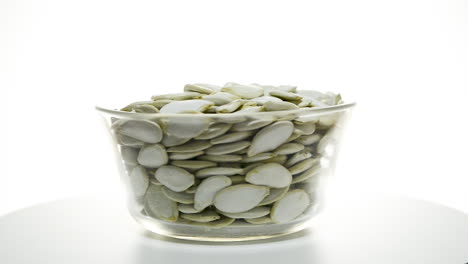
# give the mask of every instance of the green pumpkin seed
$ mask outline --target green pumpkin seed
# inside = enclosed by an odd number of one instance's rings
[[[155,145],[149,145],[142,147],[138,155],[137,159],[139,163],[140,164],[146,167],[153,168],[157,168],[165,164],[167,164],[168,160],[168,157],[165,149],[163,145],[157,144],[153,144]]]
[[[153,101],[168,99],[173,100],[188,100],[201,98],[202,94],[195,92],[186,92],[182,93],[176,93],[160,95],[153,96],[151,97]]]
[[[136,197],[142,197],[145,193],[149,185],[149,178],[145,168],[141,166],[136,166],[131,172],[129,176],[130,180],[131,189]]]
[[[318,134],[314,134],[310,135],[307,135],[301,136],[294,140],[296,142],[305,145],[309,145],[313,144],[317,142],[321,139],[322,135]]]
[[[284,91],[278,90],[274,90],[269,92],[269,95],[272,96],[279,98],[286,101],[294,101],[301,100],[302,98],[302,96],[298,94]]]
[[[285,155],[278,155],[276,156],[266,160],[262,161],[264,163],[277,163],[281,165],[283,165],[285,164],[287,160],[287,156]]]
[[[204,154],[204,152],[202,151],[196,151],[194,152],[185,152],[171,153],[169,156],[170,159],[173,160],[185,160],[194,158]]]
[[[260,119],[255,119],[239,123],[236,123],[232,128],[233,131],[248,131],[253,130],[264,127],[270,124],[274,121],[273,117],[269,116],[267,116]]]
[[[248,156],[244,156],[241,162],[245,163],[249,163],[261,161],[269,159],[277,155],[273,153],[261,153],[250,157]]]
[[[189,84],[185,85],[184,90],[186,92],[195,92],[205,94],[211,94],[215,92],[220,91],[221,87],[213,85],[197,83],[198,84]]]
[[[276,102],[268,101],[263,105],[263,109],[266,111],[279,111],[294,110],[299,108],[298,106],[292,103],[288,102]]]
[[[293,176],[292,183],[293,184],[303,182],[313,177],[318,177],[318,176],[320,173],[320,166],[316,165],[315,165],[309,169],[294,177]]]
[[[159,109],[152,105],[137,105],[133,107],[133,110],[138,113],[159,113]]]
[[[137,156],[138,158],[139,149],[126,146],[121,146],[120,149],[121,157],[124,162],[131,165],[138,165]]]
[[[212,139],[222,135],[228,131],[232,126],[232,124],[220,123],[216,123],[212,125],[211,125],[207,130],[195,138],[195,139],[199,140],[203,140]]]
[[[221,175],[225,175],[227,176],[232,175],[239,174],[243,172],[243,169],[241,168],[218,167],[217,167],[213,167],[215,168],[210,168],[202,169],[196,172],[196,174],[195,174],[197,178],[205,178],[211,176]]]
[[[269,216],[266,216],[262,217],[249,219],[245,219],[245,221],[251,224],[258,225],[260,225],[272,223],[272,221],[270,217]]]
[[[192,138],[196,137],[202,133],[208,128],[209,124],[209,119],[205,118],[181,117],[171,118],[167,121],[166,126],[166,132],[171,135],[175,137],[182,138]]]
[[[261,185],[266,186],[273,188],[283,188],[289,186],[292,180],[292,176],[290,172],[286,168],[281,165],[274,163],[269,163],[257,167],[249,171],[246,176],[245,180],[250,183],[257,185]]]
[[[196,222],[199,222],[204,223],[213,221],[217,220],[221,218],[216,212],[211,210],[207,210],[199,213],[187,214],[183,213],[179,216],[184,219]]]
[[[217,162],[236,162],[242,160],[242,156],[240,155],[232,155],[226,154],[228,155],[206,155],[200,156],[196,159],[203,160]]]
[[[182,153],[193,152],[202,151],[212,146],[212,144],[207,140],[193,140],[189,142],[182,145],[180,145],[168,148],[166,152],[177,152]]]
[[[216,113],[231,113],[237,110],[244,102],[245,101],[241,99],[237,99],[227,104],[217,107],[216,111],[218,112]]]
[[[271,188],[270,191],[269,195],[264,198],[259,204],[259,206],[268,205],[273,203],[281,199],[288,191],[290,187],[288,185],[287,187],[281,188]]]
[[[213,176],[208,178],[207,178],[201,182],[197,189],[195,193],[194,202],[194,208],[197,210],[203,210],[207,207],[213,204],[216,193],[221,190],[231,185],[232,183],[231,178],[224,176]]]
[[[272,208],[271,213],[271,218],[274,223],[285,223],[293,220],[300,216],[310,205],[310,199],[308,194],[303,190],[292,190],[287,193],[283,198],[275,203]]]
[[[229,103],[233,101],[234,100],[239,99],[241,98],[237,96],[230,93],[222,92],[218,92],[216,93],[202,96],[202,99],[205,100],[209,101],[213,103],[217,106],[224,105]]]
[[[250,141],[241,141],[237,142],[224,144],[221,144],[215,145],[207,149],[205,152],[208,155],[218,155],[229,154],[246,148],[250,145]]]
[[[289,121],[280,121],[272,124],[261,129],[254,137],[247,153],[248,156],[253,156],[260,153],[271,151],[275,149],[286,142],[293,132],[295,126]]]
[[[178,210],[182,213],[189,214],[193,214],[201,212],[201,210],[198,210],[193,207],[193,204],[179,204],[178,206]]]
[[[171,190],[166,187],[163,187],[162,190],[163,193],[170,199],[176,202],[183,204],[193,204],[194,202],[194,194],[190,194],[183,192],[175,192]]]
[[[275,154],[280,155],[286,155],[293,154],[304,149],[304,145],[296,143],[286,143],[277,148],[274,152]]]
[[[309,158],[302,161],[301,161],[289,168],[289,172],[290,171],[292,175],[295,175],[305,171],[309,169],[313,166],[319,163],[321,161],[317,158]]]
[[[231,176],[229,177],[231,180],[233,185],[234,184],[245,183],[245,177],[242,175],[236,175],[235,176]]]
[[[245,139],[251,136],[254,133],[251,131],[242,131],[240,132],[236,132],[227,134],[211,139],[210,143],[213,144],[219,144],[230,143],[240,141]]]
[[[175,136],[169,134],[165,134],[161,142],[164,146],[169,147],[181,145],[189,141],[191,139],[189,138],[179,138]]]
[[[266,207],[256,207],[246,212],[234,213],[230,213],[219,211],[219,213],[230,218],[241,219],[249,219],[262,217],[268,215],[270,212],[270,208]]]
[[[169,165],[164,165],[157,169],[155,175],[156,179],[168,188],[176,192],[180,192],[184,191],[194,184],[194,176],[185,170],[181,168],[175,166]]]
[[[126,136],[148,143],[157,143],[161,141],[162,137],[162,131],[160,127],[157,123],[146,120],[125,120],[115,127],[116,133]]]
[[[241,98],[246,99],[252,99],[261,96],[264,92],[262,88],[257,86],[249,85],[243,85],[235,83],[228,83],[220,90],[223,92],[227,92],[235,95]]]
[[[315,132],[316,128],[316,127],[315,123],[311,122],[307,122],[309,123],[297,124],[295,125],[296,129],[300,130],[303,135],[311,135]]]
[[[164,195],[162,190],[162,186],[154,185],[152,183],[149,187],[145,195],[144,209],[147,215],[152,217],[174,222],[178,220],[178,212],[177,203],[169,199]]]
[[[299,162],[308,158],[312,157],[312,154],[308,151],[304,149],[304,150],[298,152],[293,155],[285,164],[286,167],[290,167]]]
[[[208,108],[214,105],[212,102],[204,100],[188,100],[184,101],[177,101],[169,102],[171,103],[165,105],[160,109],[160,113],[165,113],[163,114],[170,113],[199,113],[203,112]]]
[[[171,164],[182,168],[189,169],[201,169],[206,168],[213,167],[217,165],[217,163],[209,161],[188,160],[187,160],[175,160],[177,161],[172,161]]]
[[[218,192],[215,197],[214,201],[214,205],[217,209],[227,213],[236,213],[245,212],[254,208],[267,196],[269,192],[269,188],[267,187],[248,184],[238,184],[240,185],[231,186],[224,189]]]

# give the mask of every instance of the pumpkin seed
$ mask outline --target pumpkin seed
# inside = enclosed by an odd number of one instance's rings
[[[136,166],[131,172],[129,176],[130,180],[131,188],[135,196],[140,197],[142,197],[145,193],[149,185],[149,178],[145,168],[141,166]]]
[[[241,99],[237,99],[227,104],[217,107],[217,110],[216,108],[217,113],[231,113],[237,110],[244,102],[245,101]]]
[[[159,185],[161,186],[163,184],[159,182],[156,178],[152,177],[150,177],[150,184]],[[154,173],[151,174],[154,175]]]
[[[174,101],[169,103],[165,105],[160,109],[160,113],[197,113],[204,112],[207,108],[212,107],[214,103],[204,100],[188,100],[184,101]]]
[[[292,184],[300,183],[318,175],[319,175],[320,171],[320,166],[316,165],[314,165],[314,166],[298,175],[292,178]]]
[[[194,184],[194,176],[185,170],[181,168],[171,165],[164,165],[157,169],[155,176],[158,181],[168,188],[176,192],[181,192],[187,189]]]
[[[221,175],[226,175],[226,176],[238,174],[243,172],[243,169],[241,168],[218,167],[213,167],[215,168],[208,168],[202,169],[196,172],[196,174],[195,174],[197,178],[205,178],[210,176]]]
[[[211,210],[207,210],[199,213],[188,214],[182,213],[181,216],[184,219],[196,222],[199,222],[204,223],[213,221],[217,220],[221,218],[215,211]]]
[[[260,166],[266,164],[264,163],[253,163],[251,164],[250,164],[244,168],[244,173],[246,174],[253,169]]]
[[[125,163],[133,165],[137,165],[138,163],[137,159],[139,151],[139,149],[126,146],[121,146],[120,149],[122,159]]]
[[[229,177],[231,180],[233,185],[234,184],[245,183],[245,177],[242,175],[236,175],[235,176],[231,176]]]
[[[159,109],[163,107],[165,105],[169,103],[174,101],[175,100],[167,99],[160,99],[162,100],[157,100],[153,101],[152,105],[158,108]]]
[[[140,164],[146,167],[153,168],[157,168],[165,164],[167,164],[168,160],[168,157],[165,148],[160,144],[156,144],[152,145],[148,145],[143,147],[139,152],[137,159],[139,163]]]
[[[300,130],[296,129],[294,129],[293,133],[291,135],[287,140],[287,142],[289,142],[293,141],[301,136],[302,136],[302,132]]]
[[[274,188],[283,188],[287,186],[291,183],[292,179],[291,173],[286,168],[281,165],[274,163],[269,163],[257,167],[249,171],[246,175],[246,181],[253,184],[258,185],[262,185]]]
[[[309,158],[302,161],[301,161],[289,168],[289,172],[290,171],[292,175],[295,175],[305,171],[309,169],[313,166],[319,163],[320,160],[317,158]]]
[[[189,138],[179,138],[175,136],[169,134],[165,134],[161,142],[164,146],[168,147],[180,145],[185,143],[189,141],[191,139]]]
[[[216,113],[217,111],[217,106],[211,106],[205,110],[204,113]]]
[[[251,224],[259,225],[272,223],[272,221],[270,217],[269,216],[266,216],[262,217],[249,219],[245,219],[245,221]]]
[[[248,99],[252,99],[261,96],[264,92],[262,88],[257,86],[247,85],[243,85],[235,83],[228,83],[220,90],[223,92],[227,92],[235,95],[241,98]]]
[[[259,153],[270,151],[274,150],[281,145],[286,142],[293,132],[295,126],[289,121],[280,121],[272,124],[261,129],[254,137],[251,145],[247,153],[248,156],[253,156]]]
[[[133,107],[133,110],[138,113],[159,113],[159,109],[152,105],[137,105]]]
[[[245,163],[249,163],[261,161],[269,159],[277,155],[273,153],[261,153],[250,157],[248,156],[244,156],[241,162]]]
[[[278,155],[276,156],[271,158],[263,161],[265,163],[277,163],[281,165],[284,165],[287,160],[287,156],[285,155]]]
[[[263,108],[264,107],[258,106],[244,106],[247,104],[244,104],[244,105],[241,109],[236,112],[237,113],[253,113],[262,112]]]
[[[217,165],[215,162],[208,161],[188,160],[178,160],[180,161],[175,160],[177,161],[172,161],[171,164],[182,168],[195,169],[201,169],[211,167],[213,167]]]
[[[313,144],[317,142],[321,139],[322,135],[318,134],[314,134],[310,135],[307,135],[301,136],[294,140],[296,142],[305,145],[309,145]]]
[[[242,155],[247,153],[248,149],[246,148],[244,149],[242,149],[238,151],[233,152],[230,154],[237,155]]]
[[[250,145],[250,141],[239,141],[239,142],[215,145],[207,149],[205,152],[208,155],[216,155],[229,154],[246,148]]]
[[[193,207],[193,204],[179,204],[178,206],[178,210],[182,213],[188,214],[192,214],[201,212],[201,210],[198,210]]]
[[[270,96],[273,96],[281,99],[287,101],[292,101],[301,100],[302,98],[302,96],[295,93],[288,92],[279,90],[274,90],[269,92]]]
[[[242,167],[241,163],[237,162],[223,162],[218,164],[219,167],[236,168],[242,168]]]
[[[152,101],[139,101],[132,103],[120,109],[120,111],[124,111],[129,112],[135,109],[133,108],[140,105],[153,105],[154,107],[154,102]]]
[[[307,122],[309,123],[297,124],[295,125],[296,129],[300,130],[301,131],[303,135],[311,135],[315,132],[316,128],[315,123],[311,122]]]
[[[189,223],[192,225],[200,226],[204,226],[208,228],[216,229],[228,226],[232,224],[235,220],[236,219],[228,218],[221,218],[221,219],[214,221],[203,223],[195,222]]]
[[[217,144],[230,143],[238,141],[243,140],[251,136],[254,133],[251,131],[242,131],[240,132],[236,132],[227,134],[211,139],[210,142],[212,144]]]
[[[200,140],[212,139],[222,135],[228,131],[232,126],[232,124],[220,123],[216,123],[212,125],[211,125],[207,130],[195,138],[195,139]]]
[[[175,192],[171,190],[166,187],[162,187],[162,192],[170,199],[176,202],[183,204],[193,204],[194,202],[194,194],[190,194],[182,192]]]
[[[293,103],[281,101],[283,102],[277,102],[269,101],[264,103],[263,108],[266,111],[279,111],[294,110],[299,108],[298,106]]]
[[[202,151],[197,151],[193,152],[181,152],[171,153],[169,156],[170,159],[173,160],[184,160],[191,159],[198,156],[202,155],[205,153]]]
[[[270,124],[274,121],[273,117],[269,116],[265,117],[261,118],[263,119],[255,119],[239,123],[236,123],[232,128],[233,131],[246,131],[253,130],[264,127]]]
[[[263,105],[264,103],[272,101],[273,102],[282,102],[282,100],[276,97],[270,96],[260,96],[262,97],[255,98],[251,100],[251,101],[256,103],[260,105]]]
[[[197,210],[203,210],[207,207],[213,204],[214,198],[217,192],[231,185],[232,183],[231,178],[224,176],[213,176],[208,178],[207,178],[201,182],[197,189],[195,193],[194,202],[194,208]]]
[[[178,211],[176,202],[169,199],[163,194],[162,190],[162,186],[155,185],[151,184],[148,189],[145,195],[144,209],[147,215],[155,218],[159,218],[168,221],[173,221],[171,222],[177,221],[178,217]]]
[[[180,152],[184,153],[191,152],[202,151],[212,146],[212,144],[207,140],[194,140],[189,142],[182,145],[171,147],[167,149],[167,152]]]
[[[166,126],[166,132],[171,135],[180,138],[193,138],[199,135],[208,128],[209,124],[209,120],[206,118],[181,117],[180,117],[172,118],[167,121]]]
[[[269,195],[264,198],[259,204],[259,206],[268,205],[277,201],[281,199],[288,191],[290,187],[288,185],[287,187],[281,188],[271,188],[270,191]]]
[[[296,143],[286,143],[277,148],[274,152],[275,154],[280,155],[287,155],[295,153],[304,149],[304,145]]]
[[[312,155],[309,151],[305,150],[303,150],[294,154],[285,164],[286,167],[290,167],[299,162],[308,158],[312,157]]]
[[[116,134],[116,139],[118,144],[125,146],[136,148],[142,147],[146,144],[144,142],[130,137],[118,134]]]
[[[233,94],[225,92],[218,92],[216,93],[202,96],[202,99],[213,103],[217,106],[224,105],[229,103],[234,100],[239,99],[241,98]]]
[[[173,100],[188,100],[201,98],[202,94],[195,92],[186,92],[182,93],[176,93],[160,95],[156,95],[151,97],[153,101],[168,99]]]
[[[197,157],[199,160],[203,160],[217,162],[234,162],[242,160],[242,156],[238,155],[205,155]]]
[[[215,197],[214,201],[214,205],[217,209],[227,213],[236,213],[245,212],[254,208],[267,196],[269,192],[269,188],[264,186],[259,186],[248,184],[238,184],[240,185],[231,186],[224,189],[218,192]]]
[[[116,127],[116,132],[122,135],[126,136],[148,143],[157,143],[161,141],[162,137],[162,131],[158,124],[147,120],[126,120]]]
[[[234,213],[230,213],[219,211],[217,211],[221,214],[230,218],[243,219],[249,219],[262,217],[268,215],[270,212],[270,208],[266,207],[256,207],[246,212]]]
[[[184,90],[186,92],[195,92],[205,94],[210,94],[215,92],[220,91],[221,87],[214,85],[198,83],[196,84],[189,84],[185,85]]]
[[[187,190],[185,190],[186,193],[193,194],[196,192],[198,186],[196,185],[198,184],[196,180],[194,184],[195,185],[190,186]]]
[[[271,213],[271,218],[274,223],[285,223],[293,220],[300,216],[310,205],[310,199],[308,194],[303,190],[292,190],[287,193],[283,198],[275,203],[272,208]]]

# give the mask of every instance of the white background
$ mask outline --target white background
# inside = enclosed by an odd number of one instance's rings
[[[184,83],[203,82],[222,84],[228,81],[273,84],[294,84],[303,89],[340,91],[347,100],[356,100],[358,104],[345,136],[336,177],[340,187],[355,190],[368,189],[401,194],[434,201],[468,212],[468,120],[467,116],[468,86],[468,3],[462,0],[326,1],[209,1],[205,0],[189,1],[31,0],[1,0],[0,5],[0,84],[2,103],[2,118],[0,123],[2,163],[0,190],[0,214],[37,203],[85,193],[115,194],[119,189],[117,172],[107,133],[93,107],[102,102],[128,102],[147,99],[153,94],[181,91]]]

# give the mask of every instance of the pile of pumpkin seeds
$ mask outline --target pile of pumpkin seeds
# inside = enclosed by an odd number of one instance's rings
[[[299,110],[303,108],[326,107],[343,103],[338,94],[296,90],[295,86],[246,85],[228,83],[222,87],[206,84],[187,84],[183,93],[178,93],[153,96],[150,101],[135,102],[121,109],[121,111],[153,114],[143,119],[113,119],[112,130],[120,149],[120,153],[126,169],[131,191],[136,201],[140,201],[145,215],[159,220],[218,228],[228,226],[236,220],[255,225],[290,222],[306,214],[314,205],[314,196],[322,169],[320,160],[325,154],[326,146],[333,144],[333,128],[340,117],[339,113],[309,116],[298,111],[283,112],[287,110]]]

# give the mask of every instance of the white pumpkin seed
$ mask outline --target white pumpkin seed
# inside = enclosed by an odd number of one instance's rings
[[[302,132],[300,130],[296,129],[294,129],[293,133],[291,135],[287,140],[287,142],[289,142],[293,141],[301,136],[302,136]]]
[[[213,117],[213,120],[216,122],[223,123],[227,123],[232,124],[242,122],[248,119],[246,118],[248,117],[241,115],[220,115],[217,117]]]
[[[269,192],[269,188],[264,186],[259,186],[248,184],[238,184],[240,185],[231,186],[224,189],[218,192],[215,197],[214,201],[214,205],[217,209],[227,213],[236,213],[245,212],[254,208],[267,196]]]
[[[199,113],[203,112],[208,108],[214,105],[214,103],[210,101],[202,100],[187,100],[185,101],[174,101],[170,103],[165,105],[160,109],[160,113]]]
[[[169,165],[164,165],[157,169],[155,175],[156,179],[168,188],[176,192],[180,192],[184,191],[194,184],[194,176],[185,170],[181,168],[175,166]]]
[[[142,147],[146,144],[144,142],[130,137],[119,134],[116,134],[116,139],[118,144],[125,146],[137,148]]]
[[[271,218],[274,223],[285,223],[293,220],[300,216],[310,205],[310,199],[308,194],[303,190],[292,190],[287,193],[283,198],[275,203],[272,208],[271,213]]]
[[[280,155],[287,155],[295,153],[304,149],[304,145],[296,143],[286,143],[277,148],[274,152],[275,154]]]
[[[232,124],[222,123],[216,123],[212,125],[207,129],[207,130],[195,138],[195,139],[199,140],[203,140],[212,139],[216,137],[220,136],[227,132],[232,126]]]
[[[138,163],[137,159],[139,151],[139,149],[126,146],[121,146],[120,148],[121,156],[122,160],[126,163],[132,165],[137,165]]]
[[[186,190],[185,191],[186,193],[193,194],[196,192],[198,186],[196,185],[198,184],[196,180],[194,184],[195,185],[193,185]]]
[[[197,178],[205,178],[210,176],[221,175],[225,175],[227,176],[232,175],[239,174],[243,172],[243,169],[241,168],[218,167],[217,167],[213,168],[210,168],[202,169],[196,172],[196,174],[195,174]]]
[[[237,155],[242,155],[247,153],[248,149],[247,148],[234,152],[230,153],[232,154]]]
[[[152,217],[174,222],[178,220],[178,214],[177,203],[169,199],[163,194],[162,190],[162,186],[155,185],[151,184],[148,189],[145,195],[144,209],[147,215]]]
[[[202,94],[195,92],[185,92],[183,93],[176,93],[160,95],[153,96],[151,97],[153,101],[160,100],[168,99],[173,100],[188,100],[201,98]]]
[[[138,113],[159,113],[159,111],[155,106],[151,105],[137,105],[133,107],[133,110]]]
[[[198,83],[196,84],[189,84],[185,85],[184,90],[186,92],[195,92],[205,94],[209,94],[220,91],[221,87],[215,85]]]
[[[320,160],[317,158],[309,158],[302,161],[301,161],[289,168],[289,172],[290,171],[292,175],[295,175],[305,171],[309,169],[313,166],[319,163]]]
[[[179,204],[178,206],[178,210],[182,213],[189,214],[193,214],[201,212],[201,210],[198,210],[193,207],[193,204]]]
[[[127,120],[123,122],[116,128],[116,132],[122,135],[126,136],[148,143],[157,143],[161,141],[163,133],[161,129],[157,123],[146,120]]]
[[[168,157],[165,148],[160,144],[156,144],[152,145],[148,145],[143,147],[140,151],[137,159],[139,163],[140,164],[146,167],[153,168],[157,168],[165,164],[167,164],[168,160]]]
[[[319,141],[322,137],[322,135],[318,134],[314,134],[310,135],[307,135],[301,136],[294,140],[296,142],[305,145],[310,145],[315,143]]]
[[[158,108],[159,109],[163,107],[165,105],[169,103],[174,101],[175,100],[165,99],[160,99],[162,100],[157,100],[153,101],[152,105]]]
[[[217,111],[217,106],[211,106],[205,110],[204,113],[216,113]]]
[[[175,136],[169,134],[165,134],[161,142],[164,146],[169,147],[180,145],[185,143],[189,141],[191,139],[189,138],[179,138]]]
[[[295,125],[296,129],[300,130],[301,131],[303,135],[311,135],[315,132],[316,128],[315,123],[311,122],[307,122],[309,123],[297,124]]]
[[[191,152],[202,151],[212,146],[212,144],[207,140],[194,140],[189,142],[182,145],[171,147],[167,149],[167,152],[179,152],[184,153]]]
[[[216,111],[218,112],[216,113],[231,113],[237,110],[244,102],[245,101],[241,99],[237,99],[227,104],[217,107]]]
[[[244,168],[244,174],[246,174],[253,169],[262,165],[267,164],[265,163],[260,162],[258,163],[254,163],[250,164]]]
[[[213,204],[216,193],[221,190],[231,185],[232,183],[231,178],[224,176],[213,176],[208,178],[207,178],[201,182],[197,189],[195,193],[194,202],[194,208],[197,210],[203,210],[207,207]]]
[[[218,92],[216,93],[202,96],[202,99],[205,100],[209,101],[213,103],[217,106],[224,105],[229,103],[234,100],[239,99],[241,98],[233,94],[225,92]]]
[[[217,162],[234,162],[242,160],[242,156],[240,155],[202,155],[204,156],[200,156],[196,159],[203,160]]]
[[[179,117],[175,118],[171,118],[167,121],[166,125],[166,129],[167,133],[175,137],[182,138],[192,138],[196,137],[202,133],[208,128],[209,124],[209,119],[205,118],[183,117]]]
[[[230,218],[243,219],[249,219],[262,217],[268,215],[270,212],[270,208],[266,207],[256,207],[246,212],[234,213],[230,213],[219,211],[217,211],[221,214]]]
[[[263,217],[249,219],[245,219],[245,221],[251,224],[257,225],[268,224],[273,222],[269,216],[265,216]]]
[[[196,222],[199,222],[204,223],[213,221],[217,220],[221,218],[219,214],[212,210],[208,210],[199,213],[187,214],[182,213],[180,216],[184,219]]]
[[[217,144],[230,143],[238,141],[243,140],[251,136],[254,133],[251,131],[242,131],[240,132],[236,132],[227,134],[211,139],[210,142],[212,144]]]
[[[179,203],[184,204],[193,204],[194,202],[194,194],[190,194],[183,192],[175,192],[166,187],[163,187],[162,190],[163,193],[170,199]]]
[[[185,160],[194,158],[204,154],[204,152],[202,151],[196,151],[194,152],[185,152],[171,153],[169,156],[170,159],[173,160]]]
[[[235,112],[238,113],[254,113],[261,112],[263,111],[263,107],[259,106],[248,106],[244,107],[245,105],[244,103],[244,106],[239,110]]]
[[[284,165],[287,160],[287,156],[285,155],[278,155],[276,156],[266,160],[262,161],[264,163],[277,163],[281,165]]]
[[[189,160],[175,160],[177,161],[172,161],[171,164],[182,168],[191,169],[201,169],[211,167],[213,167],[217,165],[217,163],[209,161]]]
[[[163,184],[159,182],[156,178],[152,177],[150,177],[150,184],[152,184],[161,186]],[[148,174],[154,175],[154,173],[149,173],[148,171]]]
[[[274,90],[269,92],[270,96],[273,96],[281,99],[287,101],[294,101],[301,100],[302,98],[302,96],[295,93],[287,92],[279,90]]]
[[[294,110],[299,108],[298,106],[292,103],[281,101],[283,102],[279,102],[267,101],[269,102],[265,102],[263,106],[264,111],[279,111]]]
[[[236,123],[232,128],[233,131],[246,131],[253,130],[264,127],[270,124],[274,121],[274,118],[270,116],[266,116],[259,119],[254,119],[239,123]]]
[[[257,185],[262,185],[274,188],[283,188],[287,186],[291,183],[292,179],[292,175],[286,168],[281,165],[274,163],[269,163],[264,165],[259,166],[249,171],[246,175],[245,180],[250,183]]]
[[[262,88],[257,86],[247,85],[243,85],[235,83],[228,83],[220,90],[223,92],[227,92],[235,95],[241,98],[248,99],[252,99],[263,95],[264,92]]]
[[[286,167],[290,167],[299,162],[308,158],[312,157],[312,155],[309,151],[305,150],[303,150],[294,154],[285,164]]]
[[[242,175],[236,175],[235,176],[231,176],[229,177],[231,180],[233,185],[234,184],[245,183],[245,177]]]
[[[246,148],[250,145],[250,141],[241,141],[237,142],[224,144],[221,144],[215,145],[207,149],[205,152],[208,155],[218,155],[229,154]]]
[[[282,100],[276,97],[270,96],[260,96],[262,97],[255,98],[251,100],[251,101],[256,103],[260,105],[262,105],[267,102],[282,102]]]
[[[129,112],[135,109],[133,108],[140,105],[153,105],[154,107],[154,101],[138,101],[133,103],[132,103],[120,109],[120,111],[125,111]]]
[[[284,197],[284,196],[288,191],[290,187],[288,185],[287,187],[281,188],[271,188],[270,191],[269,195],[264,198],[259,204],[259,206],[268,205],[273,203],[279,200]]]
[[[259,153],[271,151],[275,149],[281,145],[286,142],[293,132],[295,126],[289,121],[279,121],[261,129],[254,137],[251,145],[247,153],[248,156],[253,156]]]
[[[214,221],[204,223],[196,222],[192,222],[190,223],[191,225],[202,226],[206,227],[210,229],[216,229],[228,226],[232,224],[235,220],[236,219],[228,218],[221,218],[221,219]]]
[[[318,177],[318,176],[320,173],[320,166],[316,165],[314,165],[314,166],[298,175],[293,177],[292,184],[294,184],[302,182],[307,180],[313,177]]]
[[[273,153],[261,153],[250,157],[248,156],[244,156],[241,162],[245,163],[249,163],[261,161],[269,159],[277,155]]]
[[[129,176],[130,178],[131,189],[136,197],[142,197],[145,193],[149,185],[149,178],[147,172],[145,168],[141,166],[136,166],[131,172]]]

